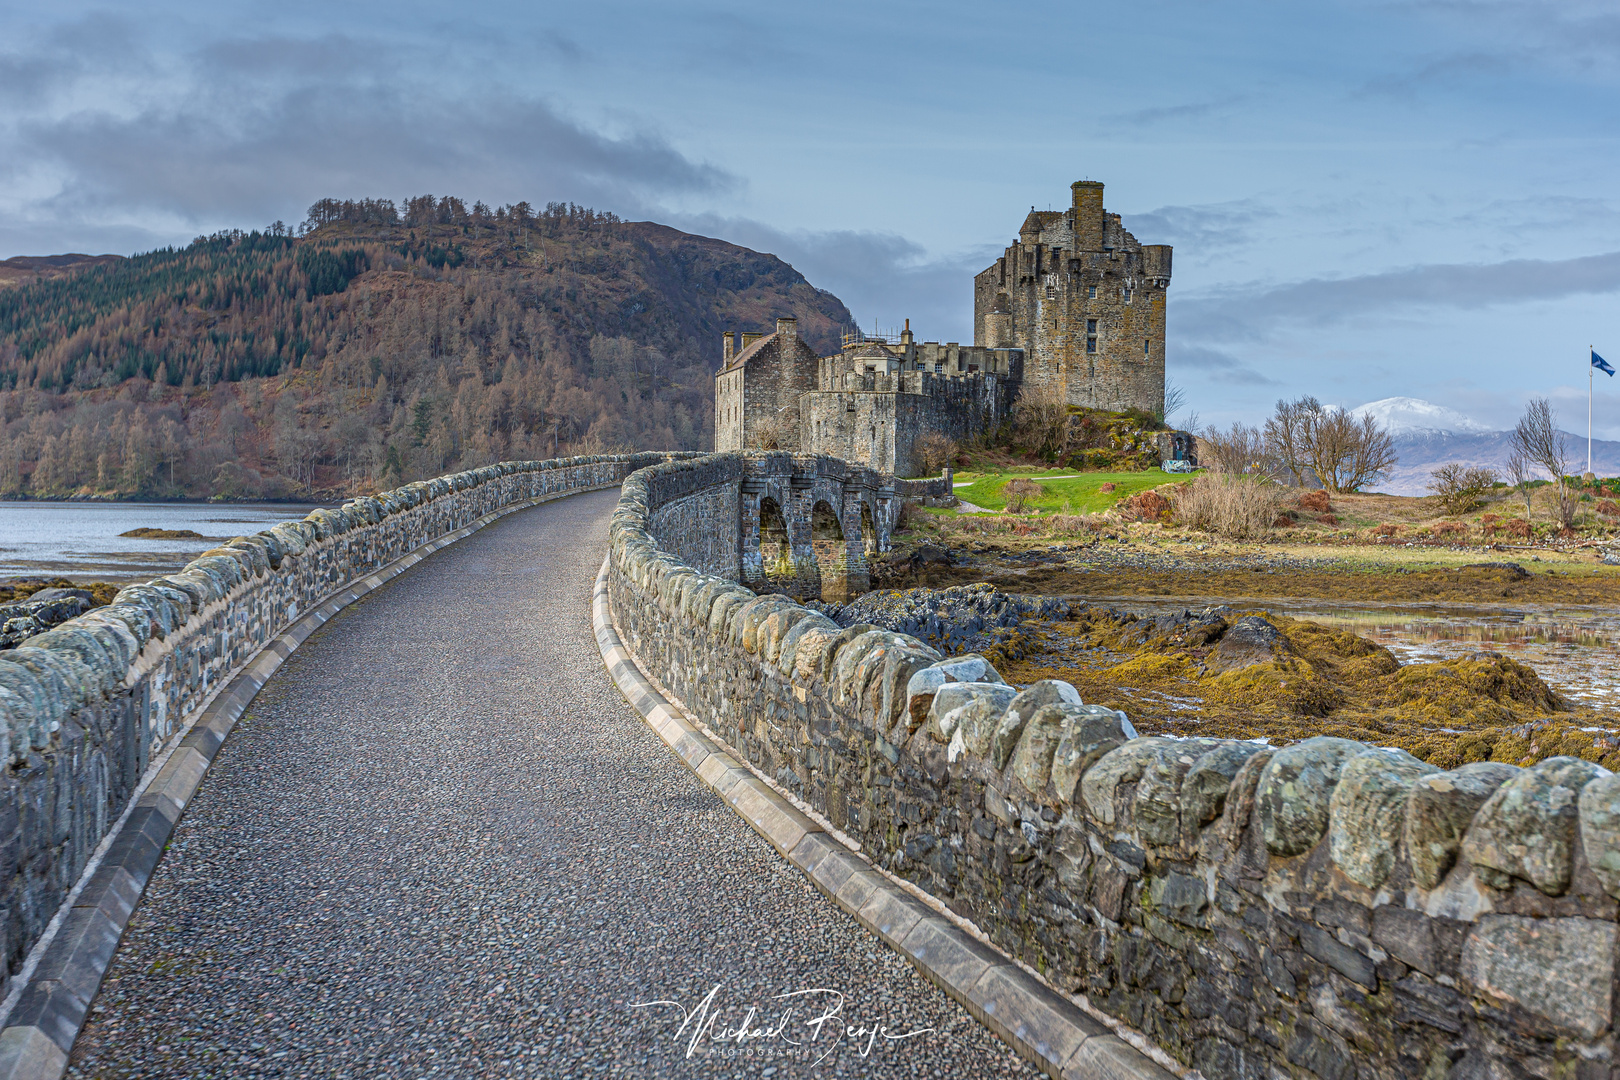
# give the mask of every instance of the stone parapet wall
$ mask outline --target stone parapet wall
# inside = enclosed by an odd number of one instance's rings
[[[630,472],[672,455],[638,454],[505,463],[410,485],[233,540],[198,557],[176,574],[123,589],[112,601],[0,654],[0,750],[8,766],[0,780],[0,943],[7,983],[83,872],[94,850],[128,804],[150,762],[263,647],[321,601],[428,543],[516,504],[553,494],[616,485]]]
[[[626,647],[696,716],[760,770],[859,842],[874,862],[928,891],[1055,985],[1136,1028],[1176,1058],[1211,1078],[1615,1077],[1613,1009],[1620,865],[1620,779],[1589,763],[1558,757],[1529,768],[1483,763],[1444,773],[1401,752],[1325,737],[1281,748],[1240,741],[1138,737],[1122,714],[1081,704],[1072,687],[1054,681],[1015,691],[980,657],[945,658],[916,639],[863,626],[842,628],[814,611],[683,564],[656,523],[662,501],[699,495],[688,464],[651,467],[628,478],[612,523],[607,587]]]

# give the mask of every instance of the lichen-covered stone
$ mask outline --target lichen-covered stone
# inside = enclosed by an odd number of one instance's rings
[[[957,746],[950,759],[954,760],[967,749],[967,737],[963,732],[963,725],[971,719],[977,726],[976,739],[982,739],[982,745],[986,747],[993,728],[1017,693],[1016,688],[1003,684],[981,683],[954,683],[943,687],[934,697],[926,728],[931,737]]]
[[[1561,1031],[1594,1040],[1611,1025],[1616,929],[1612,922],[1583,918],[1529,918],[1511,915],[1484,914],[1469,934],[1462,952],[1462,975],[1476,993],[1522,1010]]]
[[[1364,744],[1345,739],[1319,736],[1281,749],[1274,754],[1261,775],[1256,796],[1256,807],[1267,850],[1282,856],[1294,856],[1309,850],[1322,839],[1328,828],[1330,799],[1344,763],[1367,748]]]
[[[1578,809],[1581,841],[1587,862],[1603,887],[1611,896],[1620,899],[1620,775],[1612,774],[1595,778],[1583,788],[1578,799]]]
[[[1587,784],[1609,773],[1597,765],[1571,757],[1553,757],[1518,773],[1500,786],[1477,813],[1464,838],[1462,853],[1485,883],[1500,888],[1509,886],[1511,877],[1526,880],[1548,895],[1559,896],[1567,890],[1572,872],[1579,794]]]
[[[1217,739],[1187,739],[1161,748],[1146,765],[1139,781],[1135,800],[1134,817],[1138,835],[1144,844],[1164,846],[1179,844],[1183,838],[1181,791],[1185,776],[1202,756],[1221,745]]]
[[[1380,888],[1390,875],[1404,833],[1406,808],[1412,786],[1422,777],[1440,770],[1400,750],[1374,749],[1355,757],[1345,764],[1330,800],[1330,855],[1335,865],[1351,880],[1370,889]]]
[[[941,660],[914,674],[906,686],[907,707],[911,714],[914,727],[924,722],[931,707],[933,695],[943,686],[952,682],[973,682],[1004,683],[1002,677],[985,658],[975,653]]]
[[[1245,762],[1264,749],[1263,744],[1247,741],[1227,741],[1204,753],[1188,771],[1181,785],[1182,820],[1185,826],[1201,827],[1221,816],[1230,785]]]
[[[1065,725],[1070,718],[1071,703],[1061,702],[1044,705],[1036,709],[1021,728],[1021,735],[1012,756],[1012,775],[1034,799],[1042,799],[1050,779],[1053,757],[1062,736]],[[1009,715],[1019,706],[1016,697],[1008,711]]]
[[[1100,706],[1066,707],[1066,722],[1059,742],[1054,752],[1050,779],[1061,805],[1079,808],[1082,798],[1079,785],[1086,772],[1104,756],[1137,736],[1123,713]]]
[[[1159,737],[1149,737],[1132,740],[1102,756],[1090,770],[1084,773],[1079,785],[1083,806],[1092,820],[1103,825],[1114,825],[1117,820],[1115,795],[1120,785],[1137,781],[1156,755],[1167,746],[1173,746],[1178,740]]]
[[[1467,831],[1478,811],[1500,786],[1520,771],[1517,767],[1497,762],[1470,763],[1452,771],[1425,776],[1411,786],[1404,827],[1404,842],[1414,882],[1420,888],[1433,889],[1439,886],[1453,866]]]
[[[1037,710],[1045,706],[1058,704],[1083,705],[1077,690],[1069,683],[1059,680],[1041,680],[1024,689],[1013,698],[992,736],[989,749],[992,765],[998,770],[1004,768],[1018,744],[1025,725]]]

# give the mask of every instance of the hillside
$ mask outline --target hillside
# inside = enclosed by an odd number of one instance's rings
[[[122,260],[123,256],[113,255],[92,256],[81,254],[65,254],[49,256],[17,256],[0,261],[0,288],[30,284],[40,280],[58,278],[99,265],[109,265]]]
[[[68,270],[58,257],[7,260],[35,277],[0,290],[0,493],[41,497],[276,497],[339,496],[498,460],[624,447],[697,448],[712,445],[713,385],[722,328],[762,328],[790,312],[811,344],[831,352],[852,320],[843,304],[775,257],[648,222],[632,223],[574,205],[487,207],[425,196],[396,209],[388,200],[316,203],[300,230],[215,234],[187,245]]]

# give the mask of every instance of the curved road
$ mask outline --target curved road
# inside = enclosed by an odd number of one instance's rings
[[[617,492],[576,496],[513,514],[439,553],[344,611],[295,652],[248,709],[186,813],[133,919],[73,1053],[69,1075],[78,1077],[965,1076],[1034,1075],[1019,1057],[822,895],[686,768],[627,706],[603,670],[590,627],[589,599]],[[750,1005],[760,1008],[747,1047],[701,1040],[690,1057],[675,1006],[631,1007],[639,1001],[674,1000],[693,1011],[715,985],[714,1010],[733,1025]],[[908,1039],[833,1038],[834,1020],[807,1046],[809,1013],[826,1015],[831,994],[774,999],[796,989],[841,992],[845,1020],[897,1034],[932,1028]],[[789,1003],[797,1007],[778,1039],[769,1037]]]

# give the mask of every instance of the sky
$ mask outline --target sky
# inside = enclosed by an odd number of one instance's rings
[[[778,255],[845,301],[865,328],[911,322],[923,340],[971,340],[971,279],[1011,241],[1030,206],[1063,208],[1074,179],[1103,180],[1107,205],[1142,242],[1175,245],[1166,346],[1169,371],[1205,424],[1260,420],[1278,399],[1307,393],[1347,407],[1396,395],[1430,399],[1496,428],[1510,426],[1530,396],[1551,397],[1565,429],[1585,431],[1589,345],[1620,363],[1620,5],[1588,1],[1142,0],[1129,4],[822,1],[815,4],[370,2],[44,4],[0,1],[0,254],[135,253],[225,228],[300,222],[315,199],[452,194],[493,203],[571,201],[722,238]],[[1620,380],[1597,375],[1596,434],[1620,439]]]

